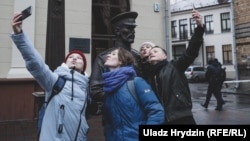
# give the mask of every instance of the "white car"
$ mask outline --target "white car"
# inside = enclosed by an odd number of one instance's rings
[[[206,68],[202,66],[190,66],[186,69],[185,73],[186,77],[189,81],[199,82],[200,81],[204,81],[206,80],[205,76],[206,70]]]

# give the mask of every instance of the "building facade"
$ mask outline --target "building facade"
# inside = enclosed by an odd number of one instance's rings
[[[215,0],[204,1],[192,0],[192,2],[188,1],[183,1],[175,0],[171,5],[171,25],[172,47],[172,54],[173,58],[176,58],[183,53],[187,46],[196,26],[191,16],[191,11],[192,13],[193,8],[197,9],[203,17],[203,21],[206,27],[206,30],[204,36],[204,41],[200,51],[199,55],[196,59],[193,64],[194,65],[206,66],[208,62],[211,58],[217,58],[226,69],[227,71],[227,78],[231,78],[231,79],[235,78],[235,74],[233,50],[234,49],[233,45],[234,41],[233,35],[233,31],[231,27],[232,23],[231,12],[231,5],[230,1],[220,3],[219,1]]]
[[[83,48],[86,56],[88,65],[86,70],[88,74],[91,74],[91,67],[96,55],[103,50],[112,46],[114,39],[109,22],[110,18],[117,13],[124,11],[134,11],[138,12],[138,16],[136,20],[137,26],[135,30],[135,41],[132,46],[134,48],[138,50],[142,42],[151,41],[163,47],[167,46],[166,40],[169,40],[167,35],[169,31],[166,30],[168,26],[168,22],[166,22],[166,17],[169,17],[169,13],[166,14],[168,1],[158,0],[147,0],[147,2],[144,0],[119,0],[115,1],[109,0],[80,0],[68,1],[54,0],[54,2],[60,4],[63,2],[65,5],[64,9],[65,15],[65,40],[60,42],[65,42],[65,54],[67,54],[72,47],[79,46]],[[16,0],[9,0],[7,1],[0,1],[1,12],[0,19],[1,26],[0,31],[0,69],[0,112],[0,121],[24,119],[32,119],[36,118],[37,104],[38,98],[32,95],[33,92],[42,91],[42,90],[30,74],[25,67],[25,64],[21,55],[8,35],[12,32],[11,21],[14,13],[19,12],[31,5],[32,7],[32,15],[23,21],[23,30],[26,34],[44,59],[46,58],[46,43],[48,12],[48,1],[28,0],[24,1]],[[55,7],[53,12],[62,12]],[[81,46],[85,41],[90,42],[85,46]]]
[[[0,46],[1,52],[0,51],[1,60],[0,65],[1,69],[0,78],[23,78],[32,77],[26,70],[20,54],[16,49],[9,37],[9,35],[12,31],[11,26],[11,20],[14,12],[18,12],[31,5],[32,7],[32,15],[23,22],[23,28],[25,32],[29,37],[44,59],[45,57],[46,39],[47,17],[48,4],[46,0],[42,2],[38,1],[28,0],[24,2],[16,0],[12,0],[10,1],[4,1],[0,2],[1,9],[2,13],[0,18],[1,24],[4,28],[1,28],[0,33],[0,38],[2,42]],[[92,51],[96,51],[91,47],[95,45],[95,41],[101,38],[103,31],[93,33],[95,29],[98,29],[98,22],[103,23],[103,29],[105,25],[110,26],[109,21],[105,22],[105,20],[109,20],[114,15],[111,10],[107,19],[100,19],[106,16],[99,17],[94,10],[97,9],[103,9],[109,7],[109,9],[118,5],[124,5],[122,0],[115,5],[109,0],[101,2],[97,0],[91,0],[81,1],[65,1],[65,55],[69,51],[71,38],[90,39],[90,44],[89,48],[90,52],[85,53],[88,63],[87,72],[91,74],[91,63],[93,62]],[[127,10],[138,12],[138,17],[136,20],[137,24],[135,41],[133,45],[134,48],[138,49],[141,43],[149,40],[161,46],[166,46],[165,39],[165,1],[159,0],[150,0],[146,3],[142,0],[128,0]],[[104,34],[103,36],[108,35],[112,38],[112,34]],[[109,30],[103,32],[107,33],[113,32]],[[100,21],[96,21],[95,17],[99,18]],[[105,46],[107,44],[101,44]],[[158,7],[156,10],[155,6]]]

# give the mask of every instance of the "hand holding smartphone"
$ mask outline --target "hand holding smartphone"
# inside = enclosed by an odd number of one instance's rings
[[[192,9],[194,13],[195,10],[195,6],[193,2]],[[197,18],[197,17],[193,15],[193,20],[195,20],[196,22]]]
[[[30,6],[28,7],[21,12],[22,16],[22,17],[18,19],[18,21],[22,21],[28,17],[32,14],[32,6]]]
[[[197,25],[203,27],[202,17],[199,12],[195,9],[195,6],[193,2],[193,6],[192,17],[195,22],[196,20]]]

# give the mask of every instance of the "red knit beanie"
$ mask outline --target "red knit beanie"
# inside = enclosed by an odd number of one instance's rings
[[[65,58],[64,62],[66,63],[66,62],[68,58],[71,54],[75,53],[79,54],[82,58],[84,63],[83,68],[83,72],[85,72],[87,65],[86,58],[83,52],[79,50],[72,50],[72,52],[71,50]]]

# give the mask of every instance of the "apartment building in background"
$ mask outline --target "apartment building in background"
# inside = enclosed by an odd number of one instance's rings
[[[200,12],[203,17],[203,23],[205,24],[206,28],[204,36],[204,41],[200,49],[199,55],[194,61],[193,65],[207,66],[208,61],[212,58],[217,58],[226,69],[227,71],[227,77],[232,79],[235,78],[235,74],[233,50],[234,49],[233,45],[234,41],[232,28],[231,5],[230,1],[220,3],[216,0],[200,1],[199,0],[185,1],[175,0],[171,5],[171,26],[172,48],[172,55],[174,59],[181,55],[186,48],[190,39],[193,34],[196,27],[195,21],[192,18],[190,14],[194,8]]]

